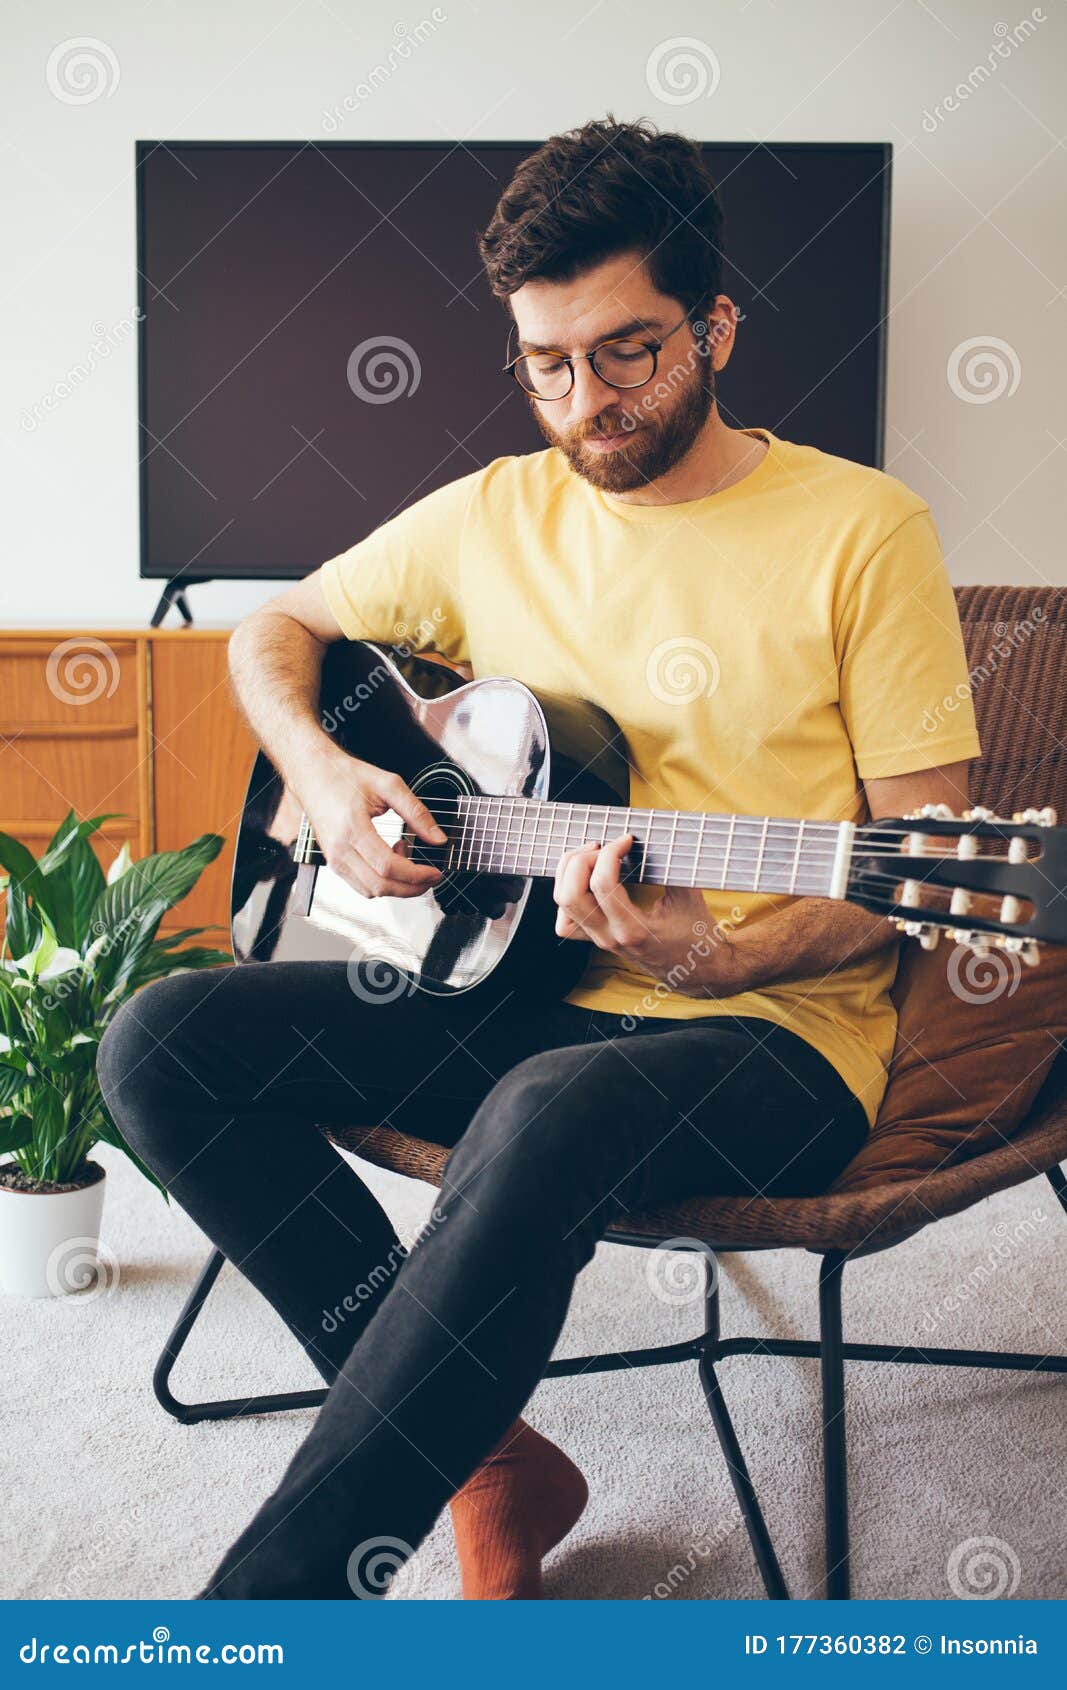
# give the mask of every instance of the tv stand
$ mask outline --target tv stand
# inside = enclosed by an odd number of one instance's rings
[[[212,578],[206,577],[177,576],[168,580],[160,595],[150,621],[151,627],[160,627],[172,605],[179,611],[185,626],[192,626],[193,619],[185,594],[186,587],[202,584]]]

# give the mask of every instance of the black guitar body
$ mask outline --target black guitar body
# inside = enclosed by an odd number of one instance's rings
[[[416,987],[443,995],[479,989],[489,1000],[517,990],[561,998],[581,978],[590,947],[556,937],[551,878],[449,872],[435,888],[415,898],[366,898],[332,872],[309,840],[300,805],[264,753],[258,754],[252,771],[235,855],[231,902],[231,937],[236,960],[344,960],[356,992],[386,1000]],[[596,805],[629,803],[629,769],[623,736],[610,716],[588,704],[531,690],[512,679],[492,678],[466,682],[440,663],[363,642],[340,641],[327,650],[319,696],[323,726],[350,754],[397,773],[443,822],[461,796],[502,795]],[[405,831],[392,811],[375,824],[391,844]],[[413,856],[443,864],[444,852],[414,841]]]

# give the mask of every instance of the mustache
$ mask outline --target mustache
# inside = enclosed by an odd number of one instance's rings
[[[598,419],[583,428],[571,431],[571,438],[579,442],[594,438],[621,434],[628,435],[635,434],[642,425],[637,424],[631,416],[625,414],[620,418],[603,423]]]

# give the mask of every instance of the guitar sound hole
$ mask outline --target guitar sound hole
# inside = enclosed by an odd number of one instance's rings
[[[443,765],[427,771],[410,784],[412,789],[429,810],[448,837],[448,844],[436,845],[420,840],[406,824],[402,836],[404,852],[412,861],[430,864],[441,871],[444,877],[431,893],[442,909],[455,916],[466,916],[480,920],[500,918],[521,895],[526,882],[523,878],[495,873],[458,871],[449,866],[461,841],[463,829],[457,810],[457,799],[462,795],[470,795],[472,790],[467,778],[455,766]],[[487,846],[485,856],[491,861],[491,848]]]

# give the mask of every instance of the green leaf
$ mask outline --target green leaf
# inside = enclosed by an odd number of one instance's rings
[[[128,819],[121,813],[104,813],[78,821],[74,811],[70,810],[57,829],[40,860],[40,866],[43,873],[49,873],[60,855],[77,839],[86,839],[107,821],[114,819]]]
[[[45,1081],[39,1081],[34,1090],[30,1102],[35,1157],[41,1170],[39,1177],[53,1180],[57,1178],[58,1154],[65,1132],[65,1114],[62,1096],[53,1085]]]
[[[230,953],[206,947],[188,947],[184,950],[174,951],[165,946],[165,941],[157,940],[148,950],[131,977],[131,986],[139,987],[154,979],[182,971],[232,965],[234,959]]]
[[[157,854],[136,862],[120,879],[105,887],[94,905],[90,927],[105,940],[94,962],[98,1001],[126,984],[153,940],[162,915],[190,891],[206,864],[217,856],[224,840],[218,835],[203,835],[182,851]]]
[[[152,900],[162,900],[164,909],[171,907],[182,899],[194,886],[204,867],[218,855],[224,842],[221,835],[205,834],[180,851],[157,853],[133,863],[128,871],[99,895],[92,913],[92,924],[96,934],[110,933]]]
[[[6,896],[6,943],[12,955],[21,956],[36,948],[42,933],[44,879],[37,863],[28,849],[10,835],[0,832],[0,865],[11,875]]]
[[[0,1154],[11,1154],[27,1147],[33,1142],[33,1129],[30,1117],[26,1115],[15,1115],[7,1118],[0,1118]]]
[[[16,1067],[6,1064],[0,1065],[0,1107],[6,1107],[27,1085],[27,1077],[24,1071],[19,1071]]]
[[[172,949],[183,943],[188,939],[209,932],[224,932],[228,931],[222,923],[171,931],[155,940],[155,945],[159,950]]]
[[[96,1057],[96,1043],[76,1043],[70,1039],[66,1048],[53,1052],[43,1052],[40,1057],[40,1067],[52,1074],[68,1078],[91,1074],[95,1071]]]
[[[124,1139],[111,1117],[105,1106],[101,1105],[100,1117],[95,1124],[95,1135],[98,1140],[123,1152],[145,1177],[163,1196],[169,1204],[170,1198],[166,1188],[155,1174]]]
[[[112,815],[101,815],[78,822],[72,810],[61,824],[38,865],[47,882],[55,928],[61,944],[81,949],[93,935],[89,931],[90,914],[105,884],[104,872],[88,838]]]

